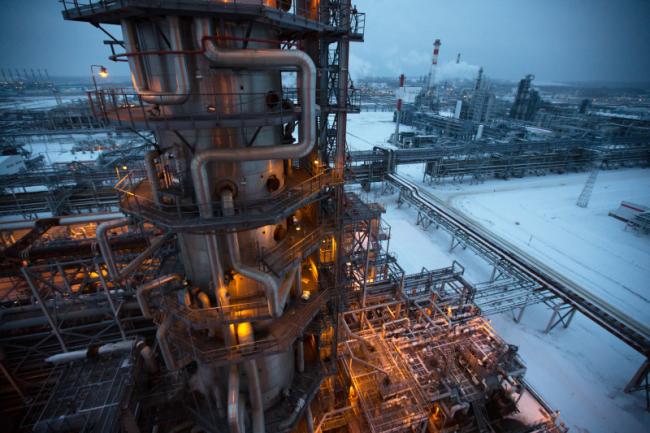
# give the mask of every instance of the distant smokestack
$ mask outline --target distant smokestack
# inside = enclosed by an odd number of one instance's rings
[[[429,92],[433,91],[434,86],[437,67],[438,62],[439,50],[441,43],[440,39],[436,39],[434,43],[434,48],[432,57],[432,61],[431,68],[428,79],[428,85],[427,87]]]
[[[478,77],[475,86],[475,91],[477,91],[481,90],[482,83],[483,77],[483,71],[484,73],[483,67],[480,67],[478,74]]]
[[[401,117],[401,112],[403,101],[404,94],[405,76],[404,74],[401,74],[399,78],[399,88],[397,92],[396,117],[396,126],[394,135],[393,140],[393,144],[397,146],[399,139],[399,129]]]

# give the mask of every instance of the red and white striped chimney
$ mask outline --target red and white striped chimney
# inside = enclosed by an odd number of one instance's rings
[[[399,136],[399,127],[401,119],[401,112],[403,103],[403,99],[405,95],[405,89],[404,91],[405,81],[405,75],[401,74],[399,78],[399,88],[396,93],[397,98],[396,109],[396,125],[395,132],[393,138],[393,144],[396,145],[398,144]]]
[[[436,39],[434,43],[434,48],[432,58],[432,62],[430,72],[428,78],[428,85],[427,87],[429,92],[431,92],[433,88],[435,83],[437,64],[438,64],[439,50],[441,43],[440,39]]]

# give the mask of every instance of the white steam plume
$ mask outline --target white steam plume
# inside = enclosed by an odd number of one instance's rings
[[[436,81],[438,82],[456,80],[471,80],[476,78],[480,67],[477,65],[470,64],[463,61],[457,63],[454,61],[449,61],[438,66],[436,76]]]

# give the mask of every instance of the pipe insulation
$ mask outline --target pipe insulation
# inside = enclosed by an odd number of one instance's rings
[[[153,255],[172,235],[166,234],[155,238],[147,248],[127,265],[122,271],[118,271],[114,256],[108,240],[108,231],[128,224],[130,218],[121,218],[116,220],[105,222],[96,227],[96,238],[103,258],[106,264],[109,274],[114,281],[120,281],[126,278],[136,271],[139,266],[147,259]]]
[[[146,102],[151,104],[166,105],[177,105],[185,103],[190,95],[190,89],[189,75],[187,61],[184,53],[175,54],[174,71],[174,75],[176,78],[175,88],[172,92],[156,91],[149,89],[145,90],[147,83],[145,68],[142,56],[138,55],[129,56],[129,64],[132,75],[132,79],[133,87],[138,95]],[[166,19],[169,29],[170,51],[179,52],[183,51],[182,36],[180,29],[180,20],[178,16],[168,16]],[[136,26],[132,20],[122,20],[122,31],[127,52],[136,53],[139,51]]]

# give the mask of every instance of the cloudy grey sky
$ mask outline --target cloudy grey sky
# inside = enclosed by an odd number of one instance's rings
[[[410,76],[421,75],[428,71],[433,40],[439,37],[442,41],[439,64],[454,62],[458,52],[468,64],[483,66],[487,74],[495,78],[518,79],[528,73],[534,73],[539,81],[650,81],[650,1],[646,0],[356,0],[358,9],[367,12],[366,43],[353,48],[353,69],[357,75],[364,73],[397,75],[402,72]]]
[[[427,74],[434,38],[442,39],[440,58],[443,74],[459,75],[475,73],[476,65],[481,65],[492,78],[517,79],[528,73],[534,73],[539,81],[607,81],[630,82],[650,81],[650,0],[356,0],[357,9],[367,13],[366,43],[353,45],[351,69],[355,77],[366,75],[397,75],[402,72],[412,77]],[[109,48],[103,45],[104,35],[89,24],[64,22],[60,14],[60,4],[55,0],[0,0],[0,67],[45,68],[55,75],[87,75],[91,63],[106,64],[115,75],[127,75],[125,64],[108,63]],[[443,65],[455,62],[457,52],[461,53],[464,64],[459,67]]]

